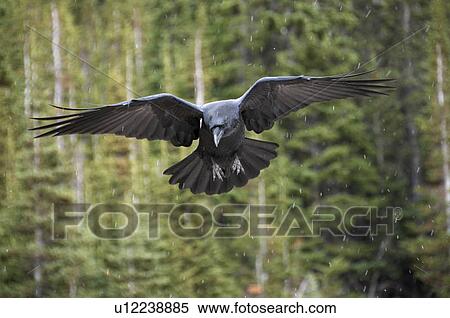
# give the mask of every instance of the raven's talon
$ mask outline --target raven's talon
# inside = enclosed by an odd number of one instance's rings
[[[238,157],[236,155],[232,165],[232,171],[236,173],[238,176],[241,172],[244,173],[245,173],[245,171]]]
[[[213,181],[217,180],[216,179],[216,178],[220,180],[221,181],[223,181],[223,179],[225,176],[225,175],[222,169],[218,164],[213,161],[212,162],[212,172]]]

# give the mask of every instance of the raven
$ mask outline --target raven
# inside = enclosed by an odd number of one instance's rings
[[[245,130],[254,131],[258,134],[273,127],[275,121],[292,112],[303,108],[311,103],[360,96],[387,95],[388,90],[395,87],[385,85],[393,79],[368,79],[360,77],[368,72],[323,77],[295,76],[265,77],[258,80],[239,98],[212,102],[201,105],[196,105],[171,94],[165,93],[138,98],[119,103],[92,108],[69,108],[53,105],[57,108],[76,112],[68,114],[50,117],[32,118],[38,120],[51,120],[55,122],[30,129],[35,130],[50,129],[34,138],[49,136],[58,136],[70,134],[114,134],[141,139],[170,141],[175,146],[190,146],[194,140],[199,139],[197,149],[184,159],[164,171],[165,175],[170,175],[169,184],[179,184],[180,189],[188,188],[194,193],[218,194],[228,192],[234,187],[242,187],[251,179],[257,177],[261,170],[269,166],[271,160],[277,156],[277,143],[245,138]]]

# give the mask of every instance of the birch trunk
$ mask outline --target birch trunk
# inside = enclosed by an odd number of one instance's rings
[[[26,33],[24,39],[23,57],[24,59],[24,80],[25,84],[24,91],[24,109],[25,117],[27,118],[31,117],[31,102],[32,104],[31,95],[31,82],[32,78],[31,71],[30,45],[29,35],[30,34]],[[37,141],[38,139],[34,140]]]
[[[53,58],[54,80],[54,88],[53,105],[62,105],[63,97],[63,81],[62,64],[60,44],[60,37],[61,31],[59,15],[58,9],[56,3],[52,1],[51,6],[52,30],[52,52]],[[59,152],[64,149],[64,138],[57,138],[56,140]]]
[[[267,240],[265,236],[259,235],[258,239],[259,243],[259,248],[256,256],[255,263],[255,268],[256,280],[260,288],[264,292],[265,283],[268,279],[267,274],[264,270],[264,260],[266,259],[267,251]],[[261,177],[258,183],[258,203],[260,206],[264,206],[266,202],[265,193],[265,182]]]
[[[144,64],[143,55],[142,32],[142,28],[140,22],[140,17],[137,11],[135,10],[133,11],[134,21],[133,27],[135,50],[135,58],[136,74],[137,78],[141,79],[143,75]],[[142,87],[138,87],[140,86],[138,84],[136,88],[139,92]],[[139,83],[140,81],[136,82]]]
[[[139,203],[139,197],[135,195],[136,185],[140,184],[137,179],[139,178],[137,171],[136,172],[138,163],[137,161],[138,155],[138,140],[132,140],[129,145],[130,145],[130,149],[129,156],[131,173],[132,177],[131,187],[132,203]],[[129,278],[127,284],[130,295],[134,295],[136,292],[136,287],[134,281],[135,270],[134,257],[134,251],[131,245],[126,247],[127,259],[127,270]],[[133,66],[133,59],[130,50],[126,50],[126,59],[125,63],[126,67],[126,85],[128,89],[127,92],[127,101],[134,97],[132,93],[133,89],[133,77],[134,73]]]
[[[440,109],[441,119],[440,125],[441,143],[441,149],[443,161],[443,174],[444,182],[445,200],[447,220],[447,232],[450,233],[450,186],[449,163],[448,137],[447,128],[447,111],[445,105],[444,78],[444,60],[441,46],[438,42],[436,45],[436,62],[437,70],[436,68],[437,80],[437,103]]]
[[[131,186],[131,198],[133,203],[139,203],[139,197],[136,193],[138,188],[140,184],[139,179],[138,154],[138,141],[134,139],[129,141],[130,148],[129,157],[131,169],[131,177],[132,181]],[[134,97],[132,93],[133,79],[133,61],[131,52],[128,49],[126,52],[126,59],[125,63],[126,67],[126,85],[128,89],[127,92],[127,101]]]
[[[379,283],[380,271],[378,270],[376,271],[375,271],[371,278],[369,286],[368,295],[369,298],[373,298],[376,297],[378,289],[379,289]],[[378,262],[382,260],[386,252],[390,246],[392,241],[392,236],[387,236],[381,241],[376,257],[376,261]]]
[[[205,101],[205,92],[204,75],[202,61],[202,32],[200,29],[196,31],[195,38],[195,95],[196,105],[203,105]]]
[[[30,47],[30,40],[28,35],[26,35],[24,41],[24,46],[23,55],[25,84],[24,91],[24,113],[27,118],[38,115],[33,111],[32,106],[32,84],[33,78]],[[43,293],[42,288],[42,252],[44,247],[43,232],[41,225],[37,223],[34,230],[34,238],[36,247],[33,258],[33,267],[32,271],[35,284],[35,297],[42,297]],[[35,139],[33,143],[33,173],[37,173],[40,165],[40,158],[39,154],[40,146],[39,139]],[[37,207],[35,211],[39,223],[42,212]]]
[[[75,139],[77,140],[75,147],[73,161],[74,159],[75,175],[75,198],[77,203],[84,203],[84,173],[85,151],[84,143],[80,137]]]
[[[134,66],[135,70],[134,72],[136,79],[134,82],[135,88],[140,93],[143,88],[141,84],[144,77],[144,69],[143,46],[143,39],[140,13],[134,8],[133,15],[134,21],[133,25],[134,41]],[[139,186],[144,189],[148,189],[150,184],[149,178],[150,170],[149,162],[145,155],[145,147],[146,143],[136,141],[134,152],[137,160],[135,165],[134,165],[139,175],[140,182]],[[149,202],[148,193],[140,193],[139,200]]]
[[[84,143],[82,140],[81,136],[75,135],[71,135],[70,138],[74,150],[72,159],[74,164],[75,174],[73,181],[73,186],[75,190],[75,203],[84,203],[84,168],[85,154]],[[74,94],[74,89],[72,84],[69,89],[69,107],[75,107]]]
[[[289,243],[288,238],[284,238],[282,248],[282,262],[285,269],[289,269],[290,260]],[[283,287],[284,295],[285,296],[289,295],[291,292],[292,287],[291,286],[291,281],[290,277],[287,277],[284,281]]]

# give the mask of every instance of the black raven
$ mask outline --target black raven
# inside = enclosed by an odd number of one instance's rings
[[[75,113],[51,117],[33,118],[39,120],[56,120],[52,123],[34,128],[32,130],[51,129],[35,137],[56,136],[71,134],[114,134],[141,139],[170,141],[175,146],[190,146],[194,140],[199,139],[198,148],[184,159],[167,169],[164,174],[171,175],[169,184],[179,184],[180,189],[188,188],[194,193],[218,194],[228,192],[234,187],[242,187],[251,179],[259,175],[260,171],[269,166],[271,160],[277,156],[275,143],[246,138],[245,129],[259,133],[272,127],[275,121],[292,112],[316,102],[360,96],[386,95],[387,90],[395,87],[385,85],[390,79],[365,79],[360,76],[369,72],[363,73],[321,77],[297,76],[265,77],[260,79],[239,98],[196,105],[170,94],[164,93],[138,98],[123,102],[94,108],[69,108],[53,106],[62,110],[76,111]]]

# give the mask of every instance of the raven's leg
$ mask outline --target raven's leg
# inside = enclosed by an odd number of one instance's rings
[[[241,172],[244,173],[245,173],[245,171],[237,155],[236,153],[235,158],[232,164],[232,172],[237,174],[238,176]]]
[[[225,176],[224,172],[220,166],[215,162],[213,158],[211,158],[212,166],[212,174],[213,180],[220,179],[218,180],[223,181],[223,179]]]

